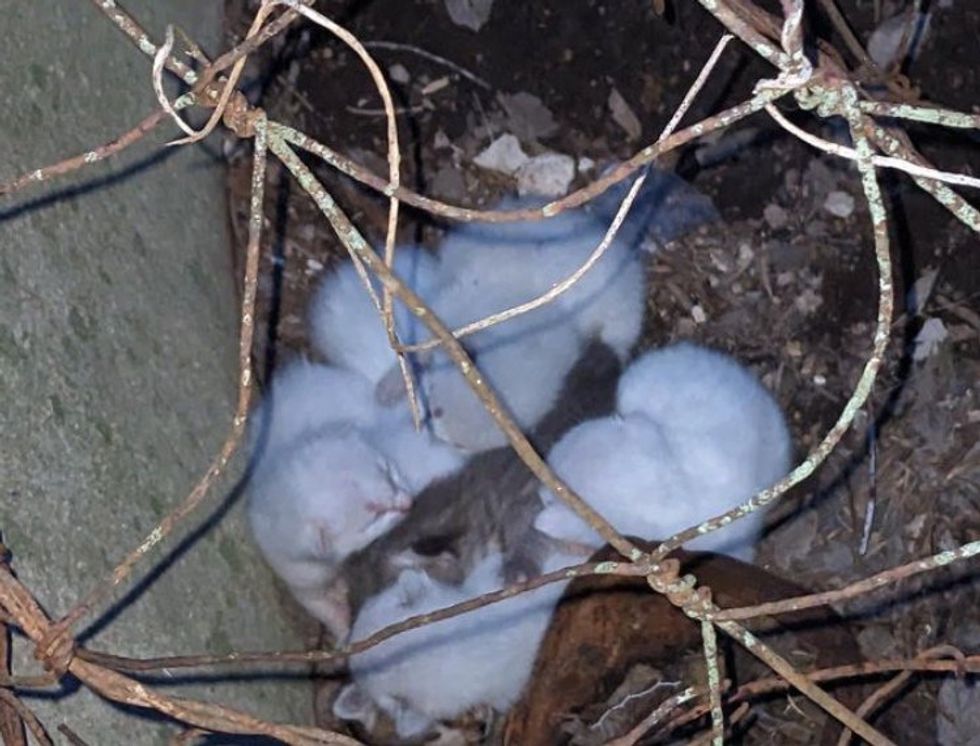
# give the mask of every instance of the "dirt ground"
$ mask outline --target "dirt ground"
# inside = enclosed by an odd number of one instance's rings
[[[511,177],[479,168],[472,160],[503,132],[515,133],[529,154],[552,151],[573,156],[580,166],[571,188],[585,185],[608,163],[625,158],[656,138],[723,30],[693,0],[672,0],[667,17],[658,17],[647,0],[541,0],[531,3],[497,1],[487,24],[475,31],[453,24],[441,0],[337,1],[317,5],[364,41],[396,43],[370,48],[393,82],[403,149],[403,184],[453,204],[484,205],[515,188]],[[676,170],[715,201],[723,220],[658,250],[650,260],[650,294],[643,348],[687,337],[723,349],[754,368],[787,411],[799,455],[816,445],[837,418],[870,352],[877,288],[869,218],[855,169],[792,139],[763,114],[744,121],[721,142],[697,143],[680,154]],[[869,404],[826,465],[779,506],[761,552],[761,565],[812,590],[830,589],[893,566],[980,538],[980,239],[903,176],[881,174],[889,209],[897,304],[889,354]],[[270,47],[251,64],[251,95],[271,113],[376,172],[386,174],[384,121],[373,85],[356,56],[330,36],[303,25]],[[305,308],[311,285],[343,252],[308,198],[274,167],[266,216],[275,242],[263,257],[260,299],[266,333],[255,350],[264,377],[277,357],[305,350]],[[980,650],[980,585],[975,561],[841,608],[866,660],[907,656],[944,643],[968,652]],[[964,111],[980,112],[980,67],[975,63],[980,7],[968,0],[938,3],[919,55],[905,71],[924,100]],[[938,718],[950,743],[978,743],[980,696],[960,681],[918,677],[887,705],[873,722],[902,744],[936,744]],[[747,98],[755,81],[773,71],[737,43],[731,45],[685,121],[689,123]],[[980,174],[977,134],[914,126],[908,132],[928,158],[955,171]],[[317,171],[370,239],[381,240],[386,202],[321,166]],[[747,719],[747,743],[806,743],[814,736],[783,699],[777,708]],[[230,154],[231,219],[239,252],[244,245],[249,155],[243,148]],[[872,1],[846,0],[837,3],[862,39],[877,25]],[[439,227],[407,209],[401,239],[437,244]],[[240,40],[256,2],[228,0],[229,42]],[[794,119],[831,138],[835,128],[803,116]],[[627,115],[609,108],[613,90],[626,103]],[[822,19],[817,27],[842,50],[839,38]],[[899,11],[906,3],[884,1],[883,16]],[[869,502],[875,506],[870,531],[865,528]]]

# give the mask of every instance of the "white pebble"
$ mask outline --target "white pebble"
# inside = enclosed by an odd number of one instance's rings
[[[842,191],[836,190],[830,192],[824,202],[823,208],[830,214],[840,218],[847,218],[853,213],[855,206],[855,200],[851,195]]]
[[[518,191],[521,196],[531,194],[549,197],[559,197],[566,194],[573,178],[575,173],[575,160],[567,155],[556,153],[547,153],[531,158],[517,170]]]
[[[497,138],[485,149],[474,158],[473,162],[482,168],[503,173],[511,176],[530,160],[523,150],[519,141],[514,135],[507,133]]]

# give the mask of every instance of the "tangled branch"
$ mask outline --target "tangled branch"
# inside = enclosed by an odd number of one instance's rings
[[[154,45],[136,21],[110,0],[94,4],[155,63],[161,108],[111,143],[0,185],[2,196],[108,158],[142,139],[168,116],[179,122],[179,112],[193,104],[213,109],[207,125],[175,145],[197,140],[222,121],[235,135],[255,141],[239,350],[238,398],[230,432],[214,460],[190,493],[114,569],[59,620],[53,623],[9,570],[0,565],[0,621],[16,623],[35,644],[40,658],[55,680],[69,672],[98,693],[117,702],[151,708],[191,726],[187,737],[193,740],[200,730],[270,735],[287,743],[357,743],[352,739],[325,730],[269,723],[229,708],[161,695],[115,670],[153,670],[162,658],[143,668],[122,659],[77,649],[70,630],[130,578],[137,564],[199,508],[241,441],[248,412],[252,383],[251,360],[267,152],[278,158],[319,206],[371,287],[368,271],[382,284],[382,298],[374,298],[409,388],[413,385],[402,353],[414,349],[400,345],[393,327],[392,298],[400,300],[434,335],[432,346],[443,347],[529,470],[625,557],[627,562],[580,566],[394,625],[343,651],[213,656],[209,663],[338,660],[413,627],[443,619],[576,574],[607,572],[638,575],[702,625],[713,743],[724,739],[721,680],[716,661],[716,628],[735,638],[780,675],[772,686],[793,686],[871,744],[891,743],[862,717],[898,686],[898,677],[854,714],[816,685],[834,676],[799,672],[735,620],[800,609],[846,599],[980,553],[980,542],[881,573],[844,589],[742,609],[720,610],[693,576],[678,577],[677,565],[665,557],[684,542],[718,529],[780,498],[788,489],[810,477],[836,447],[869,397],[883,360],[893,313],[893,293],[886,216],[875,174],[876,166],[900,166],[966,224],[980,232],[980,213],[941,182],[978,186],[977,180],[936,171],[913,150],[902,132],[878,126],[873,117],[903,118],[959,127],[977,127],[979,117],[917,106],[865,100],[835,51],[822,45],[814,65],[803,52],[803,0],[783,0],[783,24],[744,0],[699,0],[729,30],[779,70],[776,79],[761,82],[752,99],[675,133],[682,109],[659,138],[603,178],[539,209],[483,212],[445,204],[405,189],[400,182],[400,158],[394,107],[382,72],[355,36],[299,0],[264,0],[244,41],[197,73],[171,54],[172,44]],[[672,536],[649,555],[641,551],[557,476],[512,420],[457,338],[485,326],[452,331],[391,271],[400,202],[455,220],[505,221],[542,219],[581,205],[671,149],[763,109],[800,137],[772,104],[789,93],[800,106],[821,116],[841,115],[849,124],[854,149],[828,151],[856,161],[872,221],[878,276],[878,311],[871,351],[851,395],[830,431],[787,477],[736,508]],[[266,118],[264,111],[250,107],[235,87],[247,55],[302,16],[328,29],[351,47],[369,70],[383,102],[388,128],[388,179],[382,179],[300,132]],[[301,148],[390,198],[384,256],[378,256],[293,149]],[[583,277],[613,239],[616,222],[587,261],[555,291],[476,324],[500,323],[549,301]],[[42,744],[48,736],[16,697],[0,688],[0,713],[13,710]],[[192,88],[172,103],[166,100],[159,80],[166,68]],[[919,660],[902,670],[940,670],[951,661]],[[641,181],[640,176],[616,218],[621,223]],[[643,722],[658,722],[670,712],[658,709]],[[273,20],[265,23],[279,5],[286,9]],[[972,659],[953,661],[957,666],[976,665]],[[189,665],[208,665],[199,655]],[[887,159],[873,152],[876,146],[888,154]]]

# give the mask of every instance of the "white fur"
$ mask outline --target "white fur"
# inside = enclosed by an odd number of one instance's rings
[[[392,465],[397,482],[408,494],[415,495],[422,491],[430,482],[453,473],[463,465],[466,457],[460,450],[437,438],[426,428],[416,431],[407,405],[403,403],[397,406],[384,409],[370,432],[371,439]]]
[[[440,248],[440,275],[443,280],[443,294],[448,282],[453,291],[466,293],[468,303],[464,308],[470,321],[541,295],[577,270],[604,238],[608,224],[579,208],[545,220],[500,224],[468,224],[448,233]],[[600,339],[624,359],[640,334],[644,308],[644,273],[639,256],[628,243],[616,238],[593,267],[571,288],[559,296],[554,304],[561,311],[552,314],[551,325],[559,315],[562,322],[573,325],[582,337]],[[513,209],[533,206],[533,202],[522,200],[504,200],[496,209]],[[463,323],[457,318],[452,318],[452,325]],[[500,298],[501,290],[511,297]]]
[[[644,269],[638,253],[621,240],[614,240],[594,266],[571,288],[558,297],[557,303],[570,318],[581,336],[586,339],[599,338],[624,361],[640,334],[645,306],[645,284]],[[607,225],[595,221],[561,242],[549,242],[542,245],[539,269],[542,289],[547,290],[575,272],[586,260],[603,239]]]
[[[426,432],[415,432],[405,408],[385,409],[375,402],[368,380],[350,371],[299,361],[275,376],[268,396],[256,410],[250,435],[253,453],[248,512],[253,533],[268,562],[310,612],[335,629],[339,626],[336,608],[324,596],[340,561],[393,527],[411,507],[412,497],[434,478],[448,474],[462,465],[462,456]]]
[[[552,408],[565,376],[575,363],[581,351],[580,340],[570,328],[562,326],[543,331],[526,330],[515,339],[510,336],[516,327],[504,327],[481,331],[469,345],[476,366],[523,430],[530,430]],[[453,363],[439,354],[423,377],[433,433],[439,438],[465,451],[478,452],[506,445],[507,439]]]
[[[321,619],[323,611],[318,597],[333,576],[340,561],[395,525],[411,505],[411,497],[398,487],[387,462],[359,431],[348,425],[326,425],[321,431],[305,434],[287,450],[255,472],[250,489],[249,516],[253,533],[268,562],[290,587],[299,601]]]
[[[589,422],[572,429],[553,448],[548,462],[564,480],[622,532],[654,540],[662,539],[736,506],[785,475],[790,467],[790,439],[778,405],[752,375],[728,357],[687,343],[645,354],[629,367],[620,381],[617,415]],[[724,528],[687,543],[689,548],[722,552],[750,561],[763,527],[764,511],[758,510]],[[534,527],[550,536],[599,546],[599,536],[544,487],[540,493],[545,506]]]
[[[309,312],[311,337],[314,348],[334,365],[363,374],[373,385],[379,384],[396,363],[397,358],[392,350],[382,321],[352,263],[348,261],[326,275],[315,294]],[[399,247],[395,254],[394,271],[399,278],[424,298],[430,294],[437,277],[437,261],[418,246]],[[404,343],[418,342],[420,325],[409,311],[399,301],[394,300],[396,329]],[[380,284],[375,280],[373,284],[380,295]]]
[[[702,475],[721,486],[740,480],[750,490],[757,491],[774,483],[788,472],[791,456],[791,442],[783,415],[777,403],[751,372],[728,355],[690,343],[684,342],[645,354],[630,365],[621,378],[617,393],[617,410],[624,414],[643,413],[666,428],[672,440],[685,454],[684,466],[689,472]]]
[[[358,691],[394,719],[399,737],[407,738],[423,734],[436,720],[456,717],[473,707],[486,704],[503,713],[514,704],[527,682],[542,638],[566,583],[557,583],[466,614],[409,631],[351,658],[352,686],[338,699],[334,712],[346,718],[372,719],[361,695],[358,708],[348,706]],[[386,626],[411,616],[443,608],[502,587],[502,555],[492,553],[478,564],[460,588],[438,583],[418,570],[404,571],[395,584],[365,604],[355,623],[352,638],[357,641]],[[576,559],[554,553],[545,564],[545,571],[576,563]]]
[[[626,243],[615,241],[595,266],[576,285],[550,304],[463,339],[477,365],[522,429],[532,428],[550,409],[563,380],[590,339],[599,338],[624,359],[639,335],[644,311],[644,276],[639,258]],[[453,329],[537,297],[574,272],[601,241],[606,226],[580,209],[548,220],[509,224],[469,224],[450,231],[440,248],[440,286],[434,292],[432,308]],[[436,353],[422,379],[436,435],[468,451],[481,451],[507,443],[466,383],[444,355]],[[505,202],[502,207],[529,206],[522,202]]]
[[[318,430],[326,424],[336,422],[351,422],[366,426],[376,421],[377,411],[370,385],[363,377],[350,371],[302,360],[293,362],[276,372],[266,397],[251,415],[249,433],[251,450],[260,457],[253,466],[260,469],[263,460],[270,458],[305,434]]]

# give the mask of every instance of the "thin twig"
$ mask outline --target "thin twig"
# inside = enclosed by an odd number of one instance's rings
[[[316,728],[276,724],[261,720],[241,711],[215,704],[164,695],[125,676],[75,656],[68,661],[66,670],[98,694],[115,702],[136,707],[150,708],[170,718],[209,730],[228,733],[266,735],[297,746],[307,746],[311,744],[337,744],[341,746],[359,746],[359,742],[343,735]],[[0,565],[0,601],[16,619],[22,630],[36,644],[50,637],[55,627],[29,591],[4,567]],[[11,696],[6,690],[0,688],[0,698]],[[32,727],[32,721],[25,718],[28,726]]]
[[[45,728],[34,712],[18,697],[12,692],[6,689],[0,689],[0,703],[14,711],[31,734],[39,746],[54,746]],[[0,570],[1,573],[7,570]],[[14,746],[17,742],[13,741]]]
[[[373,48],[407,52],[422,57],[445,67],[449,69],[482,88],[492,91],[492,87],[488,82],[448,59],[413,45],[384,41],[367,41],[362,44],[367,48]]]
[[[873,692],[856,710],[856,714],[864,718],[901,690],[912,677],[912,672],[903,671]],[[845,729],[839,738],[837,746],[849,746],[853,733],[849,729]]]
[[[459,339],[522,315],[550,303],[569,290],[583,278],[601,258],[611,245],[625,220],[646,177],[646,173],[638,175],[619,207],[613,220],[600,242],[583,263],[569,276],[552,286],[549,290],[533,299],[477,320],[452,331],[453,338]],[[440,345],[439,339],[431,339],[426,341],[400,347],[405,352],[416,352],[434,348]]]
[[[82,738],[71,728],[67,724],[63,723],[58,726],[58,731],[64,735],[65,737],[72,746],[89,746],[87,742]]]
[[[381,98],[386,116],[386,127],[389,171],[388,176],[389,183],[395,192],[400,186],[400,169],[401,157],[394,104],[388,84],[379,66],[362,44],[352,33],[327,17],[293,0],[273,0],[270,5],[283,4],[331,32],[353,50],[367,69]],[[415,385],[410,364],[401,348],[395,325],[391,291],[384,286],[382,300],[382,319],[391,347],[395,350],[415,426],[421,427],[421,414],[415,392]],[[388,219],[383,253],[384,261],[389,270],[393,267],[400,201],[395,193],[390,193]]]
[[[45,182],[57,176],[65,175],[86,165],[94,164],[114,155],[143,138],[167,118],[167,113],[161,109],[150,114],[134,127],[109,143],[52,165],[37,169],[0,185],[0,196],[15,192],[29,185]]]
[[[0,185],[0,196],[20,190],[31,184],[41,183],[103,160],[138,142],[167,118],[167,112],[161,108],[153,112],[133,128],[106,144],[52,165],[37,169]],[[193,89],[199,92],[204,90],[219,73],[256,49],[281,31],[293,20],[299,17],[294,11],[287,11],[259,31],[255,37],[246,40],[222,55],[210,66],[203,71]],[[125,27],[134,31],[134,39],[147,38],[147,43],[138,45],[142,51],[156,50],[146,35],[130,17],[124,16]],[[181,97],[172,104],[177,111],[192,105],[198,98],[191,92]],[[111,5],[100,0],[93,0],[97,7],[116,21],[110,14]],[[211,98],[206,95],[201,100],[202,105],[207,105]]]
[[[831,682],[873,676],[900,671],[913,671],[923,673],[954,673],[958,675],[980,672],[980,656],[968,657],[947,648],[947,655],[953,656],[954,660],[937,660],[918,657],[910,659],[888,659],[871,662],[863,662],[815,670],[803,674],[813,682]],[[730,705],[788,690],[792,686],[780,676],[771,676],[744,684],[727,698],[726,704]],[[670,721],[664,728],[665,732],[670,732],[696,721],[709,714],[711,704],[704,703],[697,705]]]
[[[820,0],[820,4],[830,19],[835,28],[841,36],[846,46],[857,59],[861,66],[867,69],[877,78],[881,79],[885,77],[877,64],[869,55],[851,28],[846,19],[836,6],[835,0]]]
[[[243,435],[247,419],[252,387],[252,364],[251,353],[254,334],[255,310],[264,196],[266,149],[266,129],[264,115],[256,120],[255,151],[252,178],[252,195],[250,207],[249,230],[242,298],[239,346],[239,375],[238,400],[231,430],[214,461],[189,494],[173,511],[163,518],[138,547],[116,566],[108,579],[94,588],[76,604],[59,623],[69,629],[101,602],[130,575],[135,565],[155,546],[172,532],[182,520],[197,509],[212,486],[225,470]]]
[[[165,40],[163,45],[159,47],[153,58],[152,73],[152,85],[154,92],[161,107],[178,127],[187,134],[192,136],[196,134],[195,130],[184,121],[172,104],[163,88],[163,74],[165,67],[170,59],[171,53],[175,42],[173,26],[168,24],[165,33]]]
[[[980,234],[980,211],[967,202],[946,185],[926,177],[912,176],[918,186],[933,196],[937,203],[946,209],[955,217],[976,233]],[[914,149],[905,133],[898,130],[892,130],[869,121],[866,125],[865,134],[880,148],[893,156],[899,157],[920,165],[929,166],[928,162]]]
[[[863,100],[858,104],[862,111],[870,115],[892,118],[899,118],[953,128],[980,129],[980,114],[971,114],[942,108],[900,103],[895,103]]]
[[[97,664],[123,672],[136,673],[173,669],[213,666],[233,666],[238,667],[272,663],[343,663],[351,655],[363,652],[401,633],[432,623],[455,617],[553,583],[596,574],[630,577],[643,577],[657,568],[643,563],[605,561],[597,563],[586,563],[556,570],[526,581],[424,614],[413,616],[380,629],[369,637],[334,651],[319,650],[268,652],[236,652],[224,655],[207,654],[140,659],[116,656],[100,652],[82,649],[77,652],[78,656]]]
[[[656,725],[669,715],[672,711],[684,703],[704,694],[703,689],[688,688],[668,698],[661,703],[648,715],[625,735],[608,741],[604,746],[633,746]]]
[[[149,37],[140,25],[113,0],[91,0],[92,4],[120,29],[140,51],[152,58],[157,55],[159,48]],[[163,62],[167,69],[179,77],[188,85],[194,85],[198,78],[197,74],[188,66],[178,59],[167,54]]]
[[[875,155],[871,159],[875,166],[884,167],[902,171],[909,174],[941,182],[974,188],[980,188],[980,178],[940,170],[919,165],[900,158]],[[800,140],[820,150],[850,160],[856,160],[858,156],[856,151],[852,148],[820,138],[793,124],[773,105],[769,104],[765,107],[768,114],[781,126]]]
[[[724,740],[725,724],[722,706],[722,686],[718,663],[717,639],[714,626],[710,621],[702,621],[701,626],[704,658],[706,662],[707,678],[711,720],[711,739],[714,746],[723,746]]]
[[[448,219],[466,222],[512,222],[544,219],[585,204],[660,156],[711,132],[731,125],[763,109],[766,104],[781,97],[786,92],[773,90],[762,92],[746,101],[679,131],[661,141],[650,144],[605,175],[579,190],[540,207],[517,210],[493,211],[464,208],[420,195],[404,187],[393,189],[387,181],[305,134],[280,123],[270,122],[270,134],[275,132],[289,144],[315,154],[336,169],[383,194],[396,196],[404,203]]]
[[[608,250],[625,220],[646,178],[646,173],[642,173],[634,181],[600,242],[587,258],[584,263],[571,274],[534,299],[467,324],[451,332],[458,339],[524,314],[551,302],[577,284]],[[733,37],[727,34],[722,36],[672,117],[659,136],[657,142],[661,142],[671,135],[703,86],[728,43]],[[435,348],[440,343],[434,339],[400,348],[409,353]]]
[[[6,746],[27,746],[25,727],[16,707],[4,700],[0,700],[0,742]],[[12,647],[12,639],[9,621],[12,621],[6,613],[0,612],[0,671],[0,679],[10,680],[12,672],[10,668]],[[7,567],[9,553],[0,542],[0,565]],[[5,685],[0,680],[0,686]]]
[[[873,746],[894,746],[893,742],[884,736],[829,694],[796,670],[793,666],[766,646],[760,639],[734,622],[716,622],[718,627],[742,644],[745,649],[767,664],[772,670],[781,676],[793,687],[805,695],[815,704],[846,726],[851,728]]]
[[[902,689],[912,677],[912,671],[903,671],[870,694],[855,712],[863,718],[867,718]],[[962,657],[961,652],[951,646],[941,645],[922,652],[919,657],[927,659],[936,658],[941,658],[945,656]],[[838,746],[849,746],[853,733],[848,729],[844,729],[838,741]]]
[[[839,602],[857,597],[862,597],[873,591],[892,585],[903,579],[949,565],[954,562],[980,554],[980,541],[975,541],[953,550],[946,551],[881,572],[837,590],[813,594],[747,607],[727,609],[707,614],[708,618],[714,620],[741,620],[764,616],[772,616]]]
[[[188,127],[184,127],[184,123],[178,120],[178,124],[189,136],[168,142],[169,146],[189,144],[201,141],[209,135],[221,120],[235,90],[247,59],[244,56],[235,61],[227,78],[224,82],[216,104],[205,125],[198,130]],[[246,39],[254,38],[273,9],[264,1],[259,8],[246,35]],[[155,69],[154,86],[161,104],[166,109],[166,103],[162,91],[162,84],[157,83]]]

